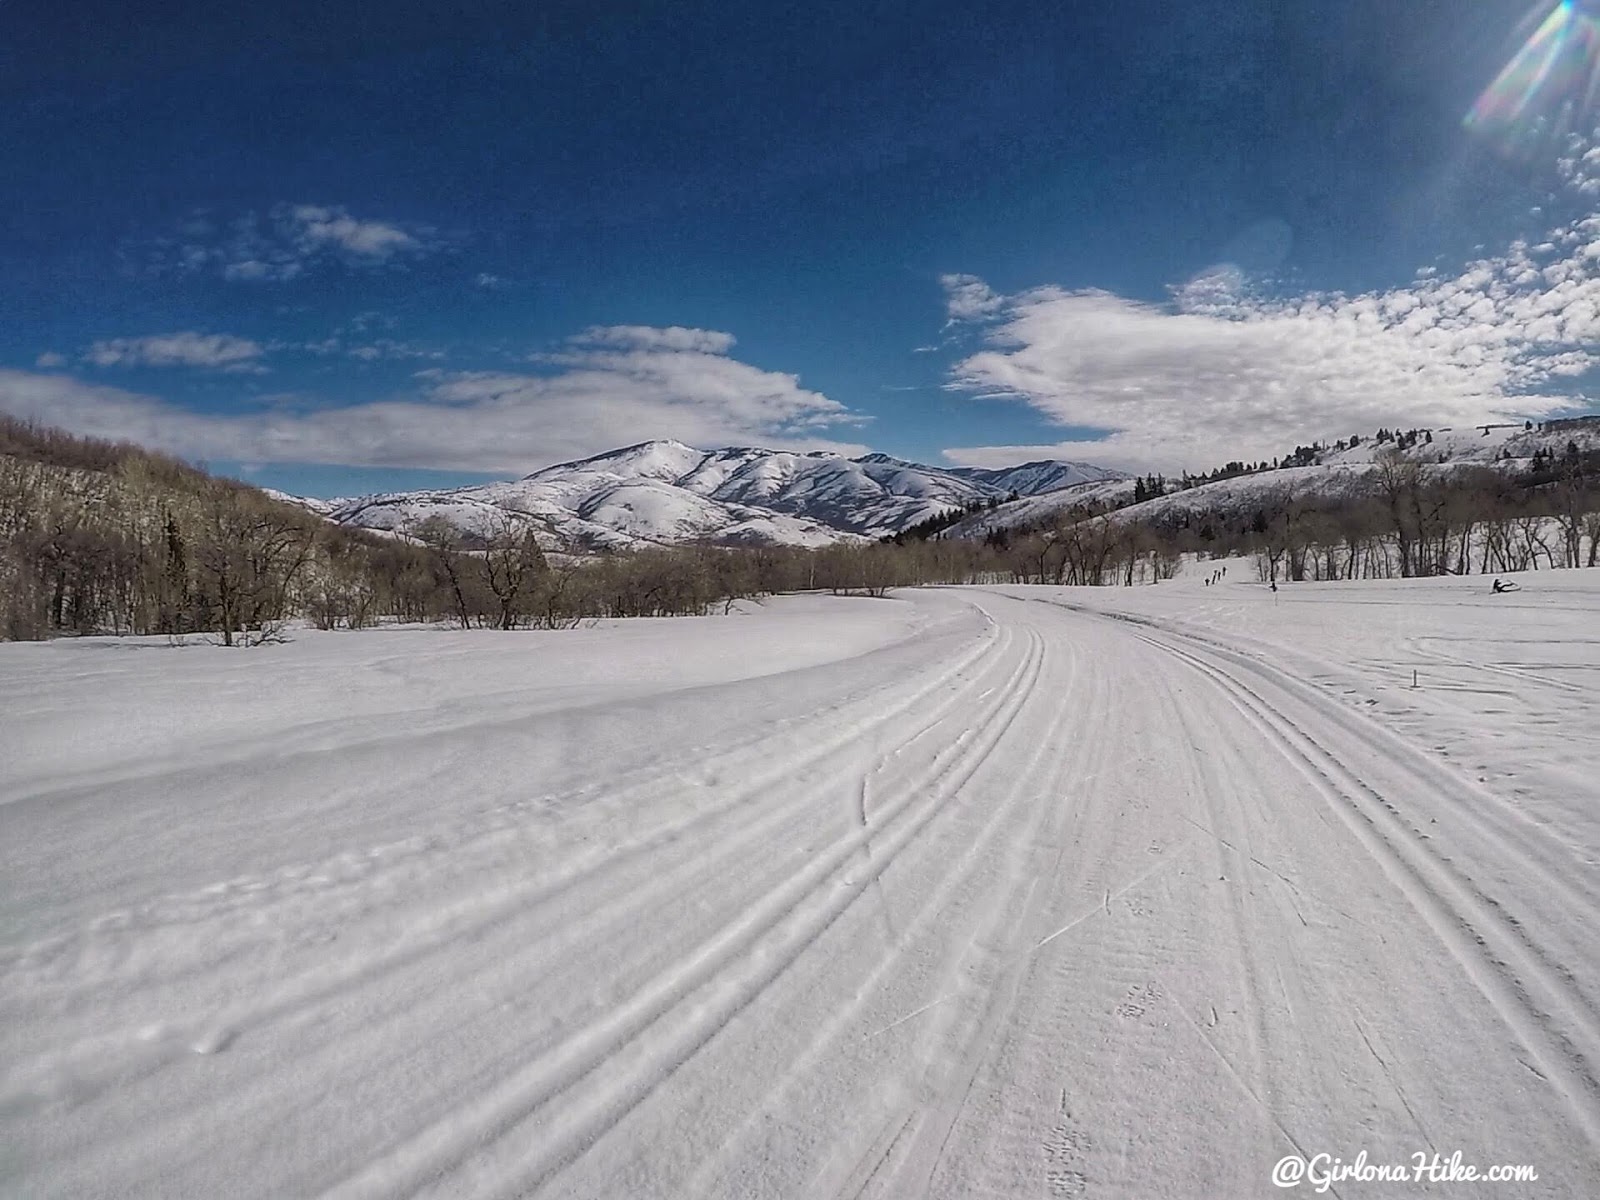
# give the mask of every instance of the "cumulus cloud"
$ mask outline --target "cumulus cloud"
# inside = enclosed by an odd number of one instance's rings
[[[378,269],[411,261],[442,249],[448,241],[430,227],[354,216],[342,206],[283,203],[264,213],[250,212],[226,221],[201,212],[189,217],[174,235],[157,238],[127,250],[136,265],[159,274],[213,273],[235,282],[286,282],[317,268],[337,263],[351,269]]]
[[[1177,290],[1169,304],[1144,303],[1108,293],[1043,287],[981,303],[977,314],[988,321],[984,347],[954,365],[948,387],[980,397],[1023,400],[1054,425],[1104,432],[1045,445],[953,448],[945,453],[953,461],[980,466],[1051,454],[1133,467],[1202,468],[1233,458],[1269,458],[1296,444],[1394,425],[1439,427],[1558,413],[1583,403],[1572,391],[1576,378],[1600,365],[1600,217],[1588,216],[1557,229],[1536,245],[1518,241],[1503,253],[1474,262],[1455,274],[1423,272],[1409,286],[1354,296],[1325,292],[1271,300],[1253,294],[1239,274],[1218,269]],[[966,320],[982,283],[962,276],[961,291],[951,291],[951,319]]]
[[[612,327],[587,331],[535,372],[447,372],[434,367],[420,373],[412,396],[337,408],[291,407],[227,414],[197,413],[151,395],[87,384],[68,376],[0,370],[0,410],[101,438],[127,438],[194,459],[444,468],[513,474],[654,437],[671,437],[696,445],[757,444],[798,450],[831,449],[859,455],[865,447],[832,439],[832,431],[857,425],[863,419],[819,392],[804,389],[794,375],[769,371],[727,356],[734,339],[717,331]]]
[[[98,367],[124,367],[139,366],[162,367],[182,366],[225,370],[258,372],[264,370],[257,361],[264,352],[261,345],[249,339],[222,334],[205,334],[193,331],[183,331],[176,333],[96,341],[84,355],[84,360]]]
[[[1557,161],[1557,169],[1563,180],[1579,194],[1591,198],[1600,196],[1600,144],[1592,144],[1587,140],[1572,139],[1567,148],[1567,153]]]

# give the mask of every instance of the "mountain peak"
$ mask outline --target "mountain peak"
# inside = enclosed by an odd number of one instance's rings
[[[538,470],[524,477],[525,481],[538,479],[553,473],[600,467],[609,464],[625,464],[634,465],[653,462],[657,464],[679,466],[678,474],[684,473],[705,456],[705,452],[673,439],[653,439],[596,454],[582,459],[558,463]]]

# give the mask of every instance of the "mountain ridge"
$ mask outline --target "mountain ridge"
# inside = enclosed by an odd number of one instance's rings
[[[428,489],[304,503],[339,524],[404,533],[429,517],[440,516],[470,536],[484,536],[505,519],[532,523],[549,550],[614,550],[697,541],[806,546],[888,537],[935,515],[1069,486],[1124,478],[1122,473],[1091,464],[1044,459],[1010,468],[933,467],[878,452],[851,458],[825,451],[784,451],[753,447],[696,448],[672,439],[653,439],[540,469],[514,480],[450,489]]]

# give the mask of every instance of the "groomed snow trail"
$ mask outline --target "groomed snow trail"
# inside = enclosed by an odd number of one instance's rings
[[[948,589],[881,602],[788,601],[719,622],[653,623],[495,643],[426,632],[301,639],[340,670],[271,680],[291,693],[247,719],[218,715],[196,750],[18,754],[0,776],[5,945],[0,946],[0,1192],[31,1196],[1272,1197],[1271,1167],[1290,1152],[1408,1163],[1416,1152],[1537,1167],[1537,1184],[1337,1184],[1332,1195],[1592,1196],[1600,1192],[1600,798],[1592,777],[1540,809],[1449,761],[1242,633],[1145,612],[1097,613],[1066,589]],[[0,648],[17,682],[0,718],[69,720],[74,685],[57,679],[82,648]],[[167,700],[205,710],[208,672],[242,668],[210,648],[83,675],[107,705],[152,673],[192,672]],[[1600,671],[1565,670],[1554,682],[1569,709],[1600,715]],[[702,655],[676,684],[670,666],[630,683],[624,655]],[[1470,622],[1427,644],[1470,672]],[[1525,685],[1491,662],[1482,674],[1514,692]],[[1240,609],[1271,603],[1261,589],[1237,589]],[[850,636],[836,655],[825,650],[831,620]],[[1600,616],[1600,579],[1576,603]],[[449,705],[412,703],[449,682]],[[266,650],[247,669],[276,671]]]

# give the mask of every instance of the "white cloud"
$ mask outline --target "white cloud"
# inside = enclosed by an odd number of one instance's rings
[[[515,473],[654,437],[671,437],[696,445],[756,444],[800,450],[831,449],[860,454],[864,446],[831,440],[830,431],[859,424],[862,419],[831,398],[801,387],[796,377],[740,362],[714,347],[733,345],[730,335],[707,331],[623,327],[587,331],[541,373],[420,371],[418,395],[339,408],[290,407],[230,414],[195,413],[153,396],[87,384],[66,376],[0,370],[0,411],[52,423],[86,435],[133,440],[196,459],[416,467]]]
[[[250,212],[224,223],[201,213],[184,222],[177,235],[158,238],[131,251],[137,265],[160,274],[214,273],[235,282],[286,282],[319,267],[337,263],[353,269],[376,269],[423,257],[444,248],[448,240],[426,226],[357,217],[341,206],[283,203],[264,213]]]
[[[64,355],[54,352],[43,352],[36,358],[36,366],[41,369],[51,369],[63,367],[68,362]]]
[[[0,413],[57,426],[81,435],[112,440],[127,439],[156,449],[179,449],[167,435],[166,421],[173,416],[197,421],[203,427],[209,419],[181,412],[159,399],[113,387],[89,384],[67,375],[55,374],[46,375],[0,368]],[[184,436],[181,452],[203,457],[206,451],[203,438]]]
[[[445,358],[444,351],[423,348],[388,338],[379,338],[372,342],[350,346],[346,351],[349,356],[364,361],[397,361],[411,359],[428,359],[437,360]],[[316,352],[320,351],[321,344],[310,347]]]
[[[968,274],[945,274],[940,281],[946,292],[947,314],[947,325],[988,319],[998,314],[1004,306],[1005,298],[997,294],[981,278]]]
[[[263,354],[263,346],[251,340],[224,334],[204,334],[192,331],[132,338],[118,338],[95,342],[84,355],[85,361],[100,367],[152,366],[157,367],[185,366],[236,371],[264,371],[257,361]]]
[[[256,282],[263,281],[285,282],[301,274],[304,268],[304,264],[291,258],[285,258],[269,261],[248,257],[237,261],[223,262],[221,269],[222,277],[230,281]]]
[[[572,345],[584,347],[606,347],[642,351],[681,351],[724,356],[736,345],[734,336],[724,332],[675,326],[657,327],[628,325],[622,326],[592,327],[568,340]]]
[[[395,224],[353,218],[344,209],[310,205],[297,205],[290,210],[291,219],[298,224],[297,238],[307,247],[330,245],[355,258],[382,262],[399,253],[417,248],[418,240]]]
[[[952,461],[981,465],[1049,454],[1135,467],[1203,468],[1231,458],[1268,458],[1298,444],[1391,426],[1440,426],[1554,413],[1582,402],[1570,393],[1573,379],[1600,363],[1600,218],[1590,216],[1557,230],[1538,247],[1519,242],[1504,253],[1469,264],[1455,276],[1423,271],[1410,286],[1355,296],[1315,293],[1283,300],[1258,299],[1235,274],[1218,270],[1175,292],[1173,304],[1147,304],[1103,292],[1045,287],[998,299],[983,348],[953,366],[950,387],[984,397],[1022,400],[1055,425],[1103,430],[1106,435],[1025,447],[967,447],[945,452]],[[978,295],[981,282],[962,277],[962,296]]]
[[[369,311],[356,314],[343,324],[333,329],[327,337],[307,342],[273,344],[272,349],[291,348],[322,357],[345,356],[365,362],[419,360],[443,360],[447,354],[441,349],[419,345],[384,334],[397,327],[397,319],[382,312]]]

